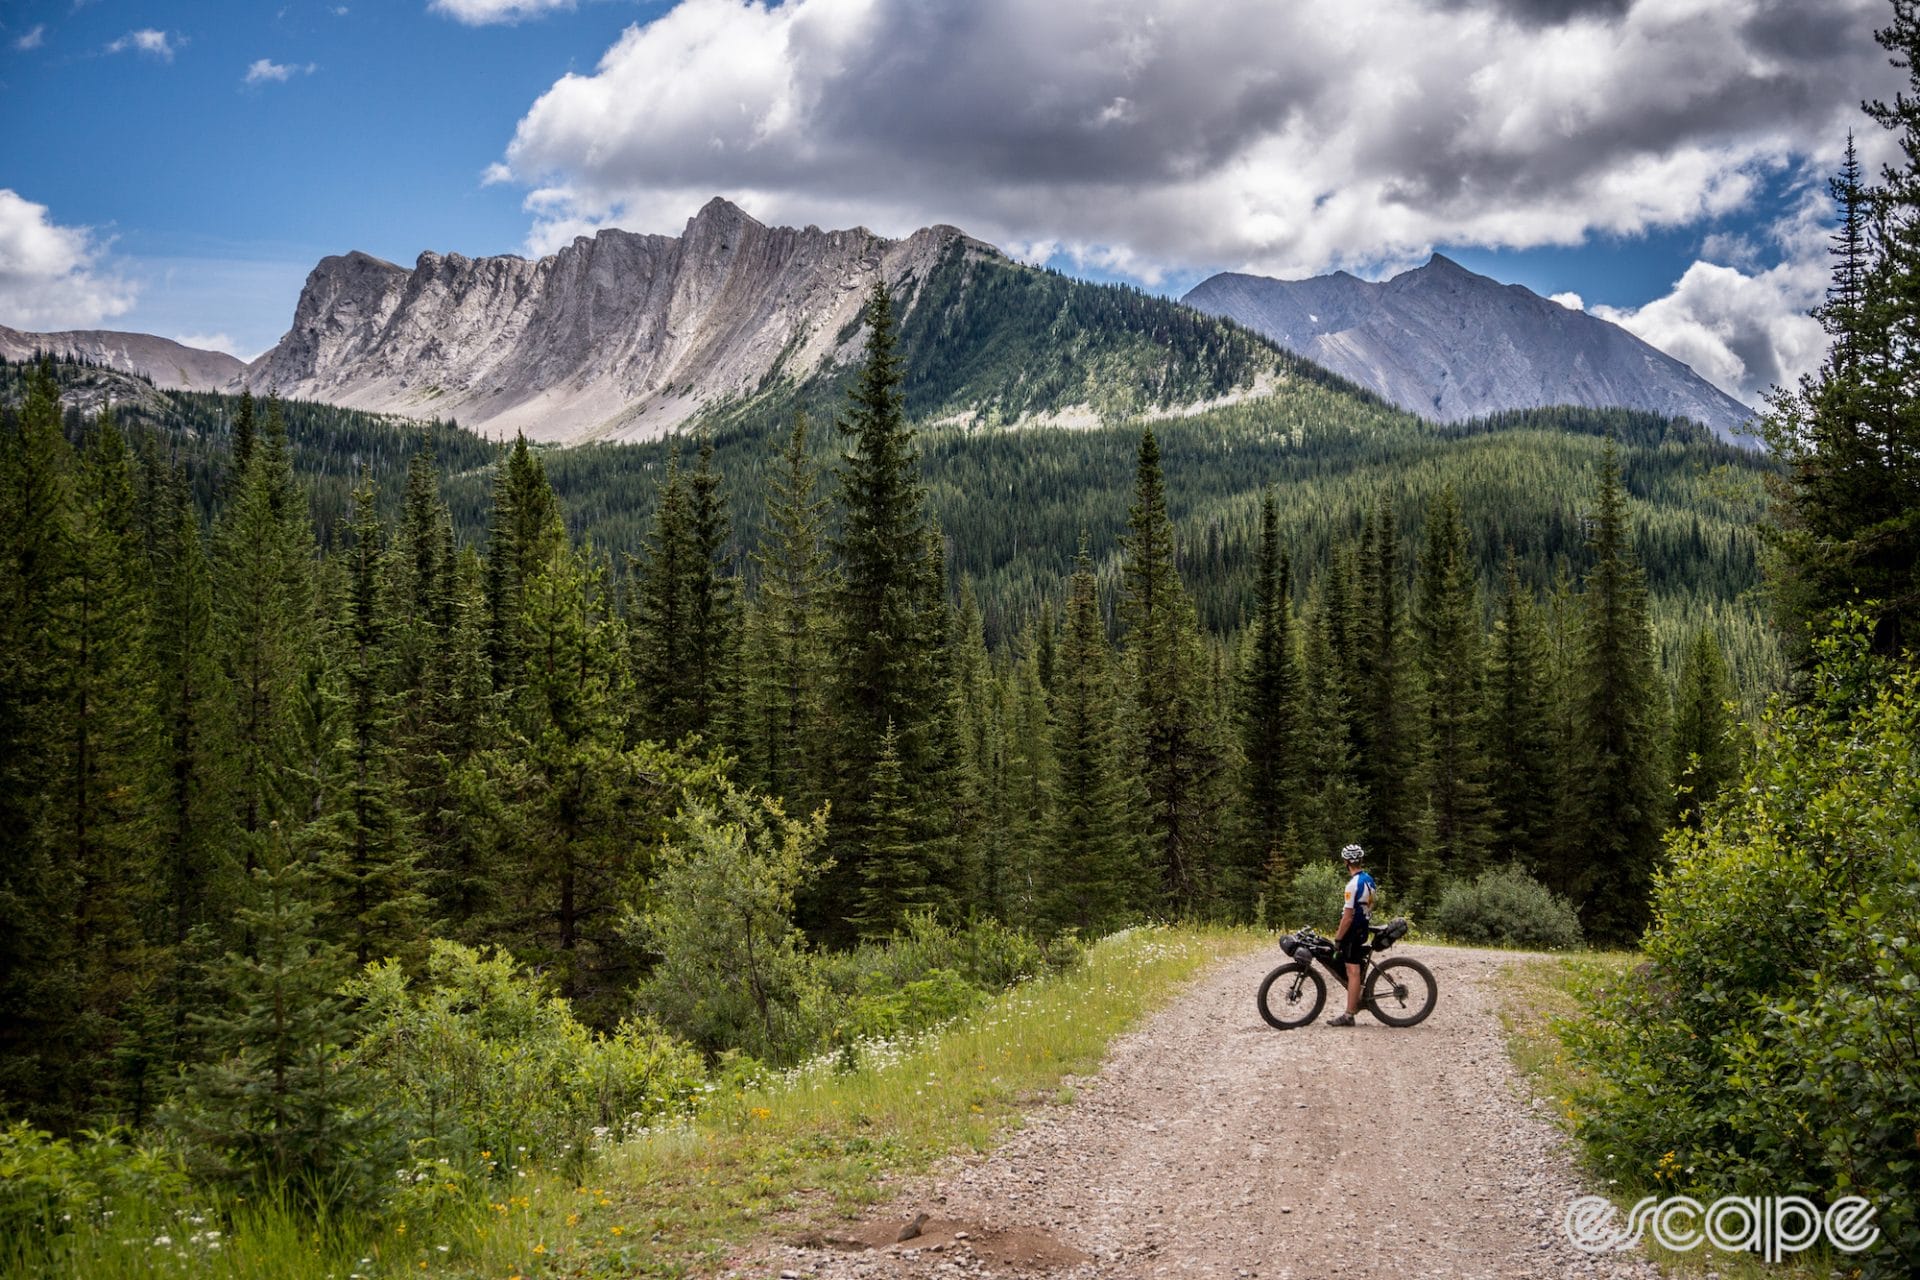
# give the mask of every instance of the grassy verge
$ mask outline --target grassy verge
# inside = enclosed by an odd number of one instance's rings
[[[0,1239],[0,1275],[100,1280],[158,1280],[189,1276],[220,1280],[367,1280],[427,1275],[473,1280],[682,1276],[707,1271],[730,1247],[759,1231],[848,1215],[888,1194],[887,1176],[920,1171],[948,1153],[987,1150],[1030,1109],[1072,1098],[1064,1078],[1097,1070],[1113,1038],[1162,1005],[1211,962],[1267,943],[1253,931],[1138,929],[1092,946],[1084,963],[1063,974],[1024,985],[932,1034],[900,1044],[874,1043],[775,1077],[718,1082],[698,1117],[604,1150],[585,1187],[538,1171],[476,1189],[450,1168],[443,1210],[429,1222],[312,1224],[267,1207],[245,1212],[119,1204],[105,1229],[75,1233],[50,1259]]]
[[[1500,1013],[1511,1059],[1536,1096],[1550,1100],[1561,1127],[1577,1139],[1583,1108],[1600,1105],[1592,1076],[1569,1056],[1557,1029],[1567,1021],[1586,1016],[1583,994],[1619,976],[1641,960],[1637,953],[1597,952],[1538,958],[1515,963],[1508,971]],[[1710,1274],[1721,1280],[1825,1280],[1842,1273],[1831,1258],[1811,1252],[1777,1264],[1768,1264],[1748,1254],[1723,1252],[1707,1244],[1685,1254],[1665,1249],[1649,1236],[1643,1242],[1644,1253],[1672,1276],[1694,1278]],[[1673,1189],[1625,1184],[1590,1164],[1588,1169],[1594,1189],[1609,1195],[1622,1215],[1643,1196],[1671,1194]]]

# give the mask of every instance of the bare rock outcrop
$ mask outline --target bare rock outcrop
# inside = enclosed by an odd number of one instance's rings
[[[323,259],[306,281],[290,332],[247,371],[253,389],[414,416],[451,417],[486,434],[568,442],[655,438],[718,401],[753,394],[778,374],[799,378],[856,354],[858,310],[876,279],[898,290],[909,277],[922,279],[956,239],[971,253],[997,256],[997,250],[941,225],[894,242],[864,230],[770,228],[718,197],[694,215],[679,238],[606,229],[538,260],[424,252],[411,270],[359,253]]]

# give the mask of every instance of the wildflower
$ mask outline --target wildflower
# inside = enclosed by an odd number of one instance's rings
[[[610,1230],[612,1235],[617,1236],[624,1234],[624,1228],[619,1225],[613,1225]]]
[[[544,1243],[537,1243],[533,1248],[532,1252],[537,1255],[541,1255],[546,1253],[547,1249]]]
[[[580,1220],[580,1215],[577,1211],[568,1214],[565,1222],[568,1227],[576,1226]]]

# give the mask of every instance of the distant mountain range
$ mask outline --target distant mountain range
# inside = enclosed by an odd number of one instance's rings
[[[1375,284],[1342,272],[1293,282],[1236,273],[1216,274],[1189,291],[1182,301],[1202,311],[1233,319],[1413,413],[1436,421],[1455,422],[1500,412],[1556,404],[1637,409],[1694,420],[1729,438],[1754,412],[1676,360],[1608,321],[1563,306],[1518,285],[1504,285],[1436,254],[1426,265]]]
[[[173,389],[264,392],[419,418],[452,419],[487,434],[561,442],[655,438],[694,421],[735,421],[811,407],[831,411],[861,352],[860,308],[875,281],[885,281],[898,300],[909,412],[926,421],[1084,425],[1185,413],[1265,395],[1290,378],[1359,386],[1419,416],[1444,422],[1551,405],[1634,408],[1698,421],[1727,436],[1750,412],[1676,361],[1608,322],[1467,271],[1443,257],[1379,285],[1343,273],[1295,282],[1224,273],[1201,283],[1181,303],[1021,265],[951,226],[931,226],[899,241],[856,230],[770,228],[718,197],[697,212],[679,237],[604,230],[538,260],[424,252],[410,269],[357,252],[323,259],[307,277],[288,334],[252,363],[148,335],[87,330],[37,335],[0,328],[0,356],[17,359],[39,348],[73,354]]]
[[[164,389],[238,392],[245,383],[248,365],[229,354],[187,346],[176,341],[147,334],[100,330],[76,330],[42,333],[23,332],[0,325],[0,358],[18,361],[40,351],[76,356],[119,371],[145,376]]]

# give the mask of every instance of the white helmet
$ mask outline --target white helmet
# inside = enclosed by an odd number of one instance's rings
[[[1357,844],[1348,844],[1340,851],[1340,855],[1347,864],[1357,864],[1363,862],[1365,858],[1365,851]]]

